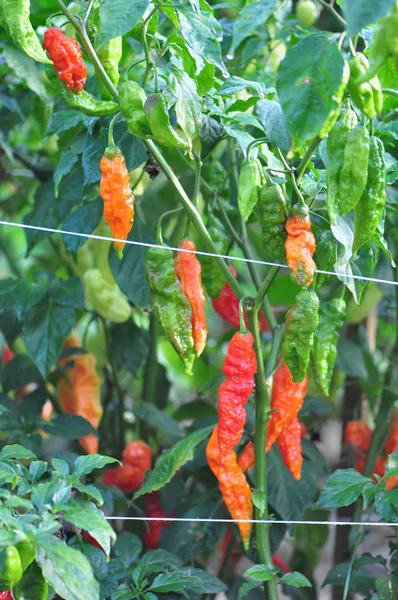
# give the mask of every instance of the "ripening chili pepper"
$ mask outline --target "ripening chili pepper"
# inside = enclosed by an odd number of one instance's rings
[[[374,471],[374,475],[379,475],[377,476],[383,477],[385,473],[385,464],[386,460],[382,456],[378,456],[376,462]],[[363,474],[365,466],[366,460],[366,455],[357,455],[356,458],[355,468],[359,473]]]
[[[201,277],[201,265],[194,252],[196,249],[194,242],[186,238],[179,245],[180,250],[174,258],[175,270],[183,291],[191,306],[192,314],[192,330],[196,354],[197,358],[201,355],[205,347],[207,338],[207,329],[205,309],[205,298],[202,286]],[[184,252],[184,250],[189,250],[192,252]]]
[[[68,89],[79,94],[83,89],[87,76],[87,70],[83,59],[82,52],[76,39],[67,37],[59,28],[54,27],[46,30],[43,45],[56,69],[58,76],[66,85]]]
[[[367,71],[369,67],[368,59],[361,53],[357,53],[356,56],[349,60],[350,72],[350,78],[348,86],[348,90],[355,104],[369,119],[373,119],[382,111],[383,99],[381,84],[377,76],[374,77],[367,81],[359,84],[358,81]]]
[[[272,560],[273,564],[283,572],[285,573],[292,572],[292,571],[285,563],[281,558],[277,552],[273,555]]]
[[[8,591],[0,592],[0,600],[14,600],[11,590],[6,590]]]
[[[385,444],[386,455],[389,456],[389,455],[397,450],[398,442],[398,423],[396,419],[397,414],[393,419],[393,423],[392,428]]]
[[[108,469],[104,472],[102,480],[103,485],[108,487],[115,486],[116,486],[117,473],[120,467],[109,469]]]
[[[18,44],[25,54],[37,61],[46,64],[50,63],[33,28],[30,21],[30,0],[1,0],[0,5],[0,15],[1,21],[5,29],[15,43]]]
[[[209,467],[218,480],[221,493],[224,501],[231,515],[234,520],[251,520],[253,516],[252,494],[251,489],[242,470],[239,466],[237,460],[236,453],[231,450],[226,457],[221,458],[217,435],[217,428],[215,428],[206,447],[206,455]],[[247,550],[249,546],[252,523],[237,523],[243,542],[244,548]]]
[[[114,323],[123,323],[129,320],[132,313],[132,309],[127,299],[121,291],[116,282],[110,283],[103,277],[100,269],[94,268],[90,268],[83,275],[82,280],[84,292],[85,302],[90,307],[104,319],[108,320]]]
[[[6,591],[11,589],[21,579],[23,572],[19,554],[15,546],[10,545],[0,550],[0,591]]]
[[[59,359],[59,363],[63,365],[72,360],[74,361],[74,365],[67,369],[66,376],[59,379],[57,383],[57,393],[64,412],[84,417],[97,430],[102,417],[103,411],[101,403],[100,392],[101,383],[98,375],[96,371],[96,360],[93,354],[87,353],[73,356],[66,359]],[[95,435],[89,435],[79,439],[79,441],[88,454],[94,454],[98,452],[99,441]],[[80,348],[80,342],[76,334],[73,333],[64,341],[63,348]]]
[[[303,381],[307,373],[312,348],[314,341],[314,333],[318,325],[318,320],[319,300],[315,292],[311,290],[299,292],[296,297],[295,304],[292,309],[287,312],[285,320],[285,333],[282,348],[282,355],[291,373],[294,382],[299,382]]]
[[[152,134],[153,139],[163,146],[173,148],[187,148],[187,142],[179,136],[177,132],[173,128],[171,124],[165,97],[160,93],[149,96],[145,103],[144,108]]]
[[[302,288],[305,289],[309,287],[313,280],[316,267],[315,263],[312,258],[315,251],[316,245],[315,238],[311,231],[311,222],[308,207],[296,204],[292,207],[290,215],[285,225],[286,230],[288,235],[285,244],[287,263],[290,270],[293,281]]]
[[[117,472],[115,478],[115,486],[121,490],[128,493],[137,491],[141,487],[144,480],[145,475],[145,471],[139,466],[135,466],[126,462],[116,469]]]
[[[278,437],[277,441],[278,447],[284,463],[296,480],[301,480],[301,469],[303,461],[301,442],[301,427],[297,417],[288,427],[284,428]]]
[[[35,561],[26,571],[22,577],[22,578],[13,589],[13,595],[15,600],[47,600],[49,592],[49,586],[43,575],[42,571],[38,564]]]
[[[145,472],[152,467],[152,451],[150,447],[146,443],[141,440],[133,440],[127,444],[123,451],[122,455],[123,461],[133,465],[140,468]]]
[[[192,368],[195,358],[195,350],[192,327],[192,312],[190,304],[182,289],[181,285],[176,274],[172,252],[166,248],[150,248],[147,253],[145,264],[146,275],[151,293],[152,308],[167,337],[184,363],[187,374],[192,374]]]
[[[329,279],[330,275],[319,273],[319,270],[324,271],[331,271],[337,259],[337,245],[336,240],[330,230],[323,230],[316,237],[316,249],[314,255],[314,259],[317,269],[316,276],[314,282],[314,291],[318,290],[323,284],[327,280]]]
[[[372,136],[370,140],[368,171],[368,175],[366,185],[359,201],[354,210],[355,216],[354,235],[353,252],[356,253],[358,249],[369,242],[376,231],[382,217],[386,200],[386,167],[383,144],[381,140]]]
[[[339,208],[339,213],[343,216],[351,210],[355,208],[359,201],[366,186],[368,171],[370,141],[368,129],[366,127],[358,125],[350,131],[344,151],[344,157],[343,164],[340,175],[339,188],[340,199]]]
[[[242,436],[246,419],[245,406],[254,388],[254,376],[257,371],[257,362],[253,347],[254,339],[250,332],[243,333],[238,332],[232,337],[222,369],[226,379],[220,386],[218,396],[218,405],[219,421],[217,427],[217,433],[220,455],[223,459],[238,443]]]
[[[108,146],[105,151],[100,163],[100,167],[102,174],[100,185],[100,193],[104,203],[104,216],[110,228],[113,237],[119,240],[125,240],[132,227],[134,218],[134,199],[129,180],[129,176],[124,157],[119,147],[115,146]],[[123,241],[114,242],[114,246],[119,258],[122,258],[124,243]]]
[[[139,84],[133,81],[126,81],[121,84],[118,90],[120,99],[120,109],[126,121],[130,133],[138,138],[145,139],[151,136],[151,130],[148,119],[144,110],[144,106],[147,99],[145,92]]]
[[[214,257],[200,254],[198,257],[202,267],[202,282],[208,295],[209,295],[211,299],[217,298],[220,294],[225,282],[225,279]],[[208,232],[216,247],[218,253],[225,256],[229,247],[229,239],[221,222],[213,216],[208,223]],[[204,250],[206,248],[199,247]]]
[[[248,220],[258,202],[262,181],[262,169],[260,161],[256,158],[249,159],[245,159],[242,163],[239,176],[238,189],[238,205],[240,213],[244,221]]]
[[[153,550],[158,548],[162,531],[168,523],[161,520],[151,521],[147,523],[148,527],[145,531],[143,538],[146,547]],[[155,491],[144,496],[144,508],[146,516],[150,518],[156,518],[166,517],[166,515],[161,504],[160,491]]]
[[[257,210],[259,222],[261,229],[261,243],[264,249],[276,260],[285,264],[286,258],[285,244],[287,235],[285,228],[286,218],[286,199],[280,184],[274,184],[268,186],[264,185],[260,192]]]
[[[351,421],[347,423],[345,431],[345,435],[344,439],[345,443],[350,445],[357,452],[367,452],[370,446],[373,433],[369,426],[362,420],[357,421]]]
[[[346,315],[346,302],[341,298],[335,298],[320,305],[319,316],[319,323],[314,335],[314,342],[312,350],[312,363],[314,368],[316,381],[325,396],[329,396],[329,392],[336,360],[337,356],[337,345],[339,338],[339,330],[343,327]]]

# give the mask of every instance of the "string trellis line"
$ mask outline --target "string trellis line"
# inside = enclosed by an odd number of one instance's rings
[[[89,234],[33,225],[11,222],[0,220],[0,225],[3,225],[64,235],[70,235],[90,239],[101,240],[109,242],[117,242],[149,248],[167,249],[173,251],[183,252],[235,261],[256,264],[266,266],[283,268],[288,269],[287,265],[280,263],[276,263],[254,259],[250,259],[239,257],[194,250],[183,249],[176,247],[131,240],[125,240],[97,235],[93,234]],[[339,276],[348,280],[353,279],[397,286],[398,282],[394,281],[377,278],[324,270],[316,269],[317,273],[334,276]]]
[[[237,523],[267,524],[274,525],[282,524],[291,525],[321,525],[344,526],[398,527],[398,523],[392,523],[380,521],[369,521],[365,522],[361,521],[327,521],[305,520],[271,520],[273,519],[264,520],[236,519],[234,520],[226,518],[222,519],[204,518],[153,517],[139,516],[105,516],[106,520],[143,521],[181,522],[194,523],[226,523],[230,524]]]

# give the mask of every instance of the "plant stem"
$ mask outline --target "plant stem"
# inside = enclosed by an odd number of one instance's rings
[[[89,0],[88,6],[87,7],[83,18],[82,21],[83,26],[85,27],[86,24],[90,13],[93,5],[94,4],[94,0]]]
[[[119,405],[118,409],[119,425],[118,437],[119,447],[120,456],[121,456],[124,448],[124,394],[122,389],[119,383],[117,371],[114,359],[113,357],[111,333],[109,329],[106,324],[105,320],[101,319],[103,327],[105,332],[107,348],[107,355],[111,368],[113,383],[115,387],[118,399]]]
[[[314,138],[314,139],[306,152],[299,165],[297,169],[296,183],[298,184],[300,181],[317,147],[321,141],[321,138],[318,136]]]
[[[198,201],[200,192],[201,178],[201,172],[202,164],[199,156],[196,161],[195,180],[194,190],[193,203],[196,208],[198,205]]]
[[[142,87],[145,88],[148,82],[151,71],[154,66],[154,64],[150,56],[150,49],[148,44],[147,35],[147,22],[145,21],[141,23],[142,33],[142,39],[144,50],[146,62],[146,68],[143,79],[142,83]]]
[[[255,516],[257,520],[268,520],[266,464],[266,456],[265,452],[266,438],[266,432],[270,408],[270,395],[265,376],[263,356],[261,346],[261,341],[258,323],[258,310],[253,310],[248,313],[249,325],[254,337],[254,347],[257,359],[257,373],[255,377],[256,385],[256,409],[254,443],[255,449],[255,481],[256,491],[263,493],[265,500],[263,510],[257,507],[255,509]],[[272,555],[270,545],[270,525],[267,523],[256,523],[256,544],[260,560],[263,564],[272,569],[273,568]],[[264,589],[267,600],[278,600],[277,583],[275,574],[271,579],[264,583]]]
[[[150,318],[150,329],[149,327],[150,342],[149,351],[144,370],[143,383],[143,390],[142,395],[143,401],[155,404],[156,381],[158,368],[157,355],[157,339],[158,323],[154,313],[151,313]]]
[[[255,302],[253,310],[258,311],[258,310],[262,303],[268,289],[280,268],[275,266],[269,269],[266,276],[263,281],[255,297]]]
[[[333,6],[334,2],[328,2],[325,0],[317,0],[320,4],[329,10],[333,16],[340,22],[341,26],[342,24],[345,28],[347,24],[346,22],[336,10]]]

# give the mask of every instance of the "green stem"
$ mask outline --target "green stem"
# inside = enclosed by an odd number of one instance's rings
[[[179,207],[175,209],[172,209],[163,213],[159,218],[157,224],[157,233],[156,237],[158,243],[162,244],[164,243],[163,238],[163,233],[162,228],[163,224],[163,220],[169,216],[183,209],[181,208],[183,207]]]
[[[83,26],[85,27],[86,24],[91,11],[94,3],[94,0],[89,0],[88,5],[87,7],[83,18],[82,21]]]
[[[314,139],[306,152],[299,165],[297,169],[296,182],[298,185],[316,149],[321,141],[321,139],[317,135]]]
[[[255,302],[253,310],[258,311],[258,310],[262,303],[267,291],[280,268],[281,267],[270,267],[265,278],[264,279],[255,297]]]
[[[117,370],[114,359],[114,354],[112,350],[112,344],[111,333],[108,327],[107,329],[105,320],[101,319],[103,326],[106,338],[107,350],[107,354],[112,374],[113,383],[115,387],[118,399],[119,405],[118,409],[119,425],[119,434],[118,438],[120,455],[121,457],[124,447],[124,393],[120,385],[118,378]]]
[[[202,164],[199,156],[196,163],[195,178],[194,190],[193,201],[194,206],[197,207],[198,205],[198,201],[200,192],[201,178],[201,172]]]
[[[119,111],[112,119],[109,125],[108,132],[108,146],[113,146],[115,145],[113,133],[114,127],[114,125],[116,121],[119,117],[121,113]]]
[[[393,96],[394,98],[398,98],[398,90],[393,89],[389,88],[382,88],[382,92],[385,94]]]
[[[154,66],[154,64],[150,56],[150,49],[148,44],[147,35],[147,22],[145,21],[141,23],[142,33],[142,40],[144,49],[146,64],[146,68],[143,79],[142,83],[142,87],[145,88],[148,82],[151,71]]]
[[[341,16],[335,9],[333,6],[334,2],[328,2],[325,0],[317,0],[320,4],[329,10],[333,15],[340,23],[344,27],[348,26],[347,25],[346,21]]]
[[[144,370],[143,383],[143,388],[142,397],[144,402],[148,402],[155,405],[156,391],[156,383],[158,366],[157,355],[157,342],[158,322],[153,312],[150,316],[150,326],[149,330],[150,340],[150,344],[149,351]]]
[[[273,332],[273,336],[270,354],[266,366],[265,375],[267,381],[272,375],[275,370],[281,356],[281,348],[284,337],[285,329],[285,323],[277,326]]]
[[[257,520],[268,520],[267,486],[266,467],[266,455],[265,451],[266,441],[266,432],[270,408],[270,393],[266,383],[260,334],[258,324],[258,310],[254,310],[248,313],[249,325],[254,337],[254,347],[257,359],[258,370],[255,377],[256,385],[256,409],[254,443],[255,449],[255,483],[256,491],[262,493],[265,499],[263,509],[255,507],[255,516]],[[259,555],[260,561],[272,570],[273,568],[272,556],[270,544],[270,525],[267,523],[256,523],[256,545]],[[274,574],[271,579],[264,584],[265,597],[269,600],[278,600],[277,583],[276,577]]]

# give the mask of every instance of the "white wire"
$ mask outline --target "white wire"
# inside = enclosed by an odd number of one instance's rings
[[[220,257],[229,260],[268,266],[273,266],[283,268],[288,268],[286,264],[276,263],[221,254],[209,253],[204,251],[183,249],[176,247],[129,240],[125,240],[96,235],[51,228],[31,225],[21,223],[9,222],[0,220],[0,225],[4,225],[8,226],[60,234],[65,235],[69,235],[91,239],[101,240],[109,242],[119,242],[149,248],[156,248],[189,253],[213,257]],[[328,271],[316,269],[316,272],[321,274],[344,277],[346,279],[354,279],[384,284],[398,285],[398,281],[393,281],[376,278],[343,273],[332,271]]]
[[[275,520],[269,519],[267,520],[233,519],[191,518],[159,517],[133,516],[133,517],[126,516],[107,516],[105,520],[146,521],[186,522],[190,523],[194,522],[203,523],[242,523],[263,524],[278,525],[276,524],[299,525],[323,525],[346,526],[366,526],[385,527],[398,526],[398,523],[381,522],[343,521],[319,521],[305,520],[301,521],[297,520]]]

